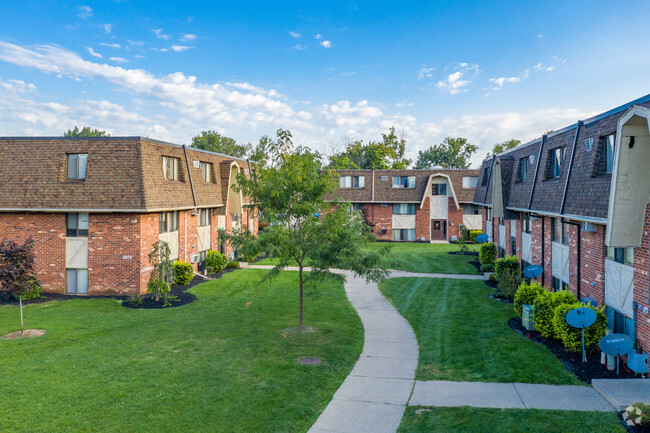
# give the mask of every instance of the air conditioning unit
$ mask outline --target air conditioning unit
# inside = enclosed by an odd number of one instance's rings
[[[191,263],[198,263],[199,261],[199,255],[197,254],[192,254],[191,257]]]
[[[525,304],[522,308],[522,324],[526,329],[530,331],[535,330],[534,323],[534,318],[533,305]]]
[[[586,222],[581,222],[581,231],[586,232],[596,232],[597,230],[597,228],[595,224]]]

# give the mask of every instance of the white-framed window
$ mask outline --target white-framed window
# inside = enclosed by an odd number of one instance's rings
[[[204,182],[212,182],[212,163],[200,161],[199,166],[202,174],[202,178]]]
[[[414,241],[415,239],[415,229],[393,229],[392,233],[394,242],[395,241]]]
[[[180,161],[179,158],[172,157],[166,156],[162,156],[162,161],[163,177],[168,180],[179,180],[179,165]]]
[[[362,212],[364,208],[364,203],[352,203],[351,210],[352,211],[360,211]]]
[[[401,203],[397,204],[393,204],[393,214],[397,215],[401,215],[410,214],[415,215],[416,211],[416,204],[410,203]]]
[[[380,206],[381,207],[385,208],[389,206],[388,205],[387,203],[381,203]]]
[[[569,287],[567,283],[559,279],[560,278],[553,277],[552,279],[552,283],[553,291],[557,292],[558,291],[564,290],[568,290]]]
[[[88,294],[88,269],[66,269],[66,293],[75,294]]]
[[[340,188],[365,188],[365,176],[340,176]]]
[[[415,188],[415,176],[393,176],[392,179],[392,187],[395,188]]]
[[[528,163],[528,158],[529,157],[524,157],[526,158],[520,158],[519,163],[518,182],[522,182],[526,180]]]
[[[89,213],[68,213],[66,216],[66,236],[71,237],[88,237],[89,219]]]
[[[88,154],[67,154],[67,179],[75,179],[82,180],[86,178],[86,174],[87,162]]]
[[[616,134],[606,136],[602,137],[603,142],[604,168],[605,173],[612,173],[613,169],[614,162],[615,146]]]
[[[531,233],[530,222],[530,214],[528,213],[522,213],[521,216],[522,227],[522,231],[529,234]]]
[[[464,189],[472,189],[477,187],[478,185],[478,181],[479,177],[477,176],[463,176],[462,180]]]
[[[211,214],[210,209],[199,209],[198,220],[198,225],[201,227],[206,226],[210,226],[211,224]]]
[[[550,178],[553,179],[561,177],[562,167],[564,163],[566,147],[561,147],[550,151]]]
[[[462,204],[463,214],[464,215],[481,215],[481,210],[480,206],[472,204]]]
[[[445,184],[432,184],[432,195],[434,196],[438,196],[438,195],[442,196],[446,196],[447,194],[447,185]]]
[[[634,265],[634,247],[623,248],[607,247],[607,257],[619,263],[623,264],[627,264]]]
[[[562,243],[564,245],[569,245],[569,224],[561,222],[560,218],[554,218],[550,221],[552,221],[552,242]]]
[[[159,233],[173,232],[178,230],[178,211],[169,211],[167,212],[161,212],[159,219]]]

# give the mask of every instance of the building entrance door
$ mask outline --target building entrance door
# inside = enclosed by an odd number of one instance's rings
[[[446,230],[447,228],[446,223],[448,222],[445,220],[431,220],[431,240],[446,240],[447,236]]]

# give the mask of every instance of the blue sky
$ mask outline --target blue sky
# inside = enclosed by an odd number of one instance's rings
[[[262,134],[273,135],[277,128],[291,129],[296,142],[327,153],[353,139],[376,140],[392,126],[407,139],[408,157],[448,136],[463,136],[481,148],[472,161],[476,167],[494,143],[513,138],[528,140],[650,93],[650,2],[553,1],[445,2],[261,2],[29,1],[3,0],[0,10],[0,135],[60,135],[69,127],[86,125],[107,130],[113,135],[140,135],[185,144],[202,130],[215,129],[240,141],[256,142]]]

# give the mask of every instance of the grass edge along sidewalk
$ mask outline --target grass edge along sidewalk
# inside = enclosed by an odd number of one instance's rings
[[[363,346],[363,328],[357,315],[346,299],[342,284],[324,283],[316,290],[310,287],[306,305],[306,325],[315,328],[315,332],[296,334],[289,329],[297,325],[298,303],[296,273],[286,272],[271,283],[258,283],[266,270],[240,270],[191,289],[198,299],[192,303],[178,308],[154,310],[129,310],[111,299],[80,299],[27,306],[28,326],[45,328],[48,332],[42,337],[26,340],[0,340],[1,351],[0,367],[6,380],[0,382],[0,431],[24,432],[85,431],[170,432],[174,431],[257,432],[304,432],[314,423],[354,365]],[[0,305],[0,335],[15,330],[17,307]],[[323,360],[323,364],[303,366],[299,362],[302,357],[316,357]]]

